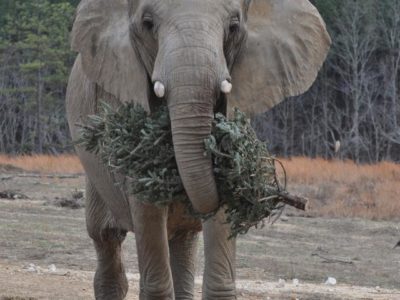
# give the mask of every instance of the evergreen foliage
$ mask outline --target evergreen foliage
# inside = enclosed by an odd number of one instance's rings
[[[124,175],[128,179],[121,183],[127,189],[128,193],[133,194],[141,201],[158,205],[166,205],[176,200],[185,202],[192,211],[190,202],[185,192],[178,170],[175,159],[168,109],[164,106],[149,116],[141,107],[130,104],[124,104],[118,110],[114,110],[104,102],[101,114],[90,116],[87,124],[81,126],[81,139],[76,143],[89,151],[98,154],[111,171]],[[233,120],[229,121],[221,114],[216,115],[213,124],[212,134],[204,141],[205,155],[209,155],[212,159],[220,200],[220,206],[225,206],[228,217],[227,221],[231,224],[233,236],[246,233],[251,227],[260,225],[264,219],[277,211],[281,207],[281,188],[276,178],[274,160],[269,154],[265,144],[259,141],[244,114],[236,109]]]

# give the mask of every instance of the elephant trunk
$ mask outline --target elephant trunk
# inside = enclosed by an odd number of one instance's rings
[[[204,139],[208,137],[211,131],[211,127],[213,118],[212,111],[212,107],[206,107],[206,105],[186,103],[184,104],[178,104],[170,107],[171,122],[173,139],[176,159],[180,175],[182,179],[185,189],[194,208],[201,213],[208,213],[214,210],[218,207],[218,196],[212,167],[211,158],[204,156]]]
[[[165,70],[168,75],[167,87],[168,93],[167,97],[171,120],[172,133],[176,159],[180,175],[185,189],[194,208],[200,213],[209,213],[218,207],[219,200],[210,157],[205,156],[204,140],[210,135],[214,113],[214,105],[217,94],[219,76],[217,71],[213,71],[216,65],[215,58],[211,50],[184,47],[181,51],[177,50],[173,52],[178,62]],[[174,57],[170,57],[170,62],[174,61]],[[210,61],[214,62],[210,67]]]

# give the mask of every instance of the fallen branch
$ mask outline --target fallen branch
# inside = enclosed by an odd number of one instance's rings
[[[324,263],[333,263],[350,264],[354,264],[354,262],[352,260],[343,258],[329,258],[321,255],[317,253],[314,253],[310,256],[316,256],[324,260]]]
[[[285,192],[281,192],[279,195],[279,197],[280,201],[297,209],[305,211],[309,200],[303,197],[298,196]]]

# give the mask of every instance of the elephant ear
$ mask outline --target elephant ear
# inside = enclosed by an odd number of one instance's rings
[[[135,102],[141,104],[145,109],[149,110],[148,97],[148,89],[145,88],[148,84],[145,70],[138,58],[130,39],[129,29],[128,0],[82,0],[78,8],[76,17],[72,31],[72,49],[80,53],[83,69],[89,79],[95,82],[107,92],[111,94],[121,101],[126,102]]]
[[[248,33],[247,41],[232,70],[233,89],[228,101],[229,105],[228,109],[230,113],[235,106],[250,114],[261,113],[279,103],[286,97],[298,95],[306,91],[313,83],[326,57],[331,41],[324,22],[315,7],[307,0],[254,0],[249,4],[247,21]]]

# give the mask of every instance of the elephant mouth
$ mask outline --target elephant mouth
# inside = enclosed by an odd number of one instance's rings
[[[225,117],[227,114],[227,98],[226,94],[222,93],[221,92],[219,96],[217,99],[216,104],[214,108],[214,113],[220,113],[224,115]]]

